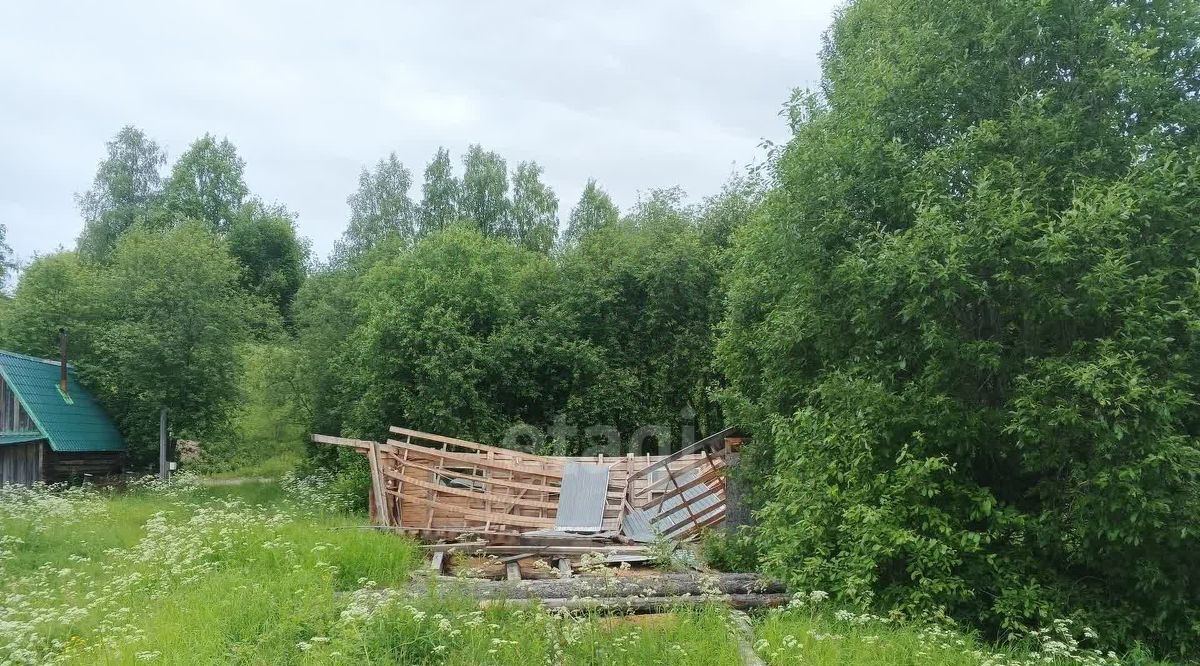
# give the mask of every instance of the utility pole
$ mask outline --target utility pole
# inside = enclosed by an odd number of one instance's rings
[[[159,480],[165,483],[169,480],[169,473],[167,457],[167,412],[167,408],[163,407],[160,413],[160,430],[159,453]]]

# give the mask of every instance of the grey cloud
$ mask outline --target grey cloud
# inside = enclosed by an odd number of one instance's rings
[[[355,185],[358,169],[393,150],[418,174],[439,144],[459,153],[477,141],[513,160],[537,159],[567,209],[589,176],[598,178],[624,209],[635,201],[639,190],[679,184],[696,198],[715,192],[734,169],[759,157],[760,138],[786,139],[786,127],[777,112],[793,88],[816,84],[820,35],[830,20],[835,2],[505,3],[248,3],[225,0],[189,4],[115,1],[106,3],[14,3],[0,12],[0,222],[9,227],[9,242],[21,257],[72,245],[81,225],[71,194],[87,189],[106,140],[123,124],[137,124],[176,156],[205,131],[230,137],[243,155],[252,192],[297,211],[301,230],[323,254],[345,226],[346,197]]]

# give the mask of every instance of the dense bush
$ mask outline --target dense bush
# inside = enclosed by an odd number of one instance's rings
[[[795,133],[773,168],[778,183],[759,218],[739,232],[719,357],[732,385],[727,404],[757,432],[758,461],[772,481],[759,496],[765,563],[800,587],[826,589],[853,603],[875,601],[912,610],[940,609],[995,630],[1041,624],[1051,617],[1078,612],[1114,642],[1147,641],[1163,652],[1195,656],[1200,649],[1200,579],[1195,566],[1200,540],[1200,453],[1195,398],[1200,382],[1200,233],[1200,10],[1194,2],[934,2],[862,0],[843,9],[827,38],[821,91],[797,96],[792,111]]]
[[[21,280],[3,322],[4,348],[45,357],[57,357],[57,332],[63,326],[70,334],[70,356],[88,387],[97,395],[128,441],[132,463],[139,466],[157,458],[159,409],[168,407],[173,432],[182,437],[203,437],[224,426],[238,395],[238,343],[246,339],[252,323],[271,320],[265,306],[256,306],[238,286],[239,267],[222,240],[197,225],[185,225],[160,233],[137,228],[126,232],[116,243],[108,263],[100,265],[79,260],[75,253],[61,253],[34,260]]]

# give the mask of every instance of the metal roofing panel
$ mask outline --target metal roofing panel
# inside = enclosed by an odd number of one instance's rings
[[[635,509],[626,513],[622,525],[624,535],[636,542],[643,543],[652,542],[663,532],[668,531],[677,524],[687,521],[690,515],[702,516],[710,509],[723,501],[715,494],[711,493],[711,484],[701,484],[685,490],[680,496],[671,497],[649,510]],[[693,470],[680,476],[676,481],[678,487],[683,486],[699,477],[699,470]],[[663,514],[667,514],[656,523],[652,522],[654,518]],[[688,505],[688,509],[679,508],[685,501]]]
[[[95,398],[79,383],[73,368],[68,370],[68,390],[70,401],[65,400],[58,390],[60,367],[58,362],[0,350],[0,374],[16,395],[22,405],[49,442],[52,450],[62,452],[121,451],[126,449],[125,443],[114,425]]]
[[[603,516],[607,501],[609,470],[608,465],[567,462],[564,466],[555,525],[556,530],[583,532],[597,532],[603,530]]]
[[[0,446],[23,444],[45,439],[45,437],[41,432],[35,431],[25,431],[23,432],[8,432],[0,433]]]

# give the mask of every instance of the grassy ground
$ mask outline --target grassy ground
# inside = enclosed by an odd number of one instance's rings
[[[409,598],[388,590],[404,586],[422,556],[409,540],[362,529],[363,518],[333,511],[339,500],[321,485],[284,482],[213,487],[145,487],[120,494],[89,491],[48,492],[0,489],[0,664],[360,664],[734,664],[739,662],[726,611],[716,607],[653,619],[555,615],[543,611],[497,608],[481,611],[465,599]],[[754,618],[758,652],[772,664],[957,664],[1062,663],[1103,663],[1060,634],[1048,635],[1028,651],[1000,652],[956,633],[826,609],[818,594],[798,596],[792,608]]]

